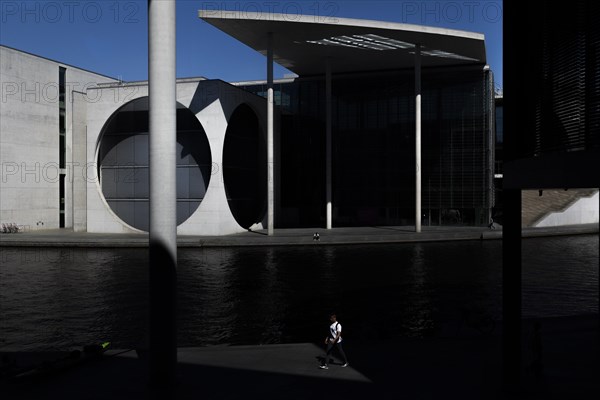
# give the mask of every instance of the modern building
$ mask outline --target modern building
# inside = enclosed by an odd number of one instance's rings
[[[148,186],[148,82],[122,82],[9,48],[1,47],[3,100],[2,119],[2,222],[13,221],[30,229],[67,227],[78,231],[119,233],[148,230],[149,197]],[[232,233],[262,226],[266,178],[264,163],[265,99],[221,81],[197,78],[177,80],[177,220],[179,233],[215,235]]]
[[[310,16],[257,13],[234,14],[200,11],[202,19],[296,73],[297,77],[282,80],[229,83],[201,78],[177,80],[177,220],[179,234],[222,235],[267,227],[271,208],[276,228],[402,225],[487,225],[494,205],[494,77],[487,64],[483,34],[395,23],[349,19],[323,20]],[[2,165],[1,222],[14,222],[32,229],[65,227],[88,232],[132,232],[148,230],[148,82],[125,82],[6,47],[0,47],[2,96],[1,123]],[[275,102],[273,136],[269,134],[268,93],[272,84]],[[268,162],[269,144],[275,148],[272,165]]]

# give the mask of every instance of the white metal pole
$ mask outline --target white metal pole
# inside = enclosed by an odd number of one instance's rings
[[[417,44],[415,50],[415,165],[416,171],[415,194],[415,232],[421,232],[421,48],[420,44]]]

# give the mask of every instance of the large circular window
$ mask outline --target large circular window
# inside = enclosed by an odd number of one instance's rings
[[[233,113],[228,124],[225,137],[223,153],[223,174],[227,198],[230,209],[238,224],[246,229],[257,223],[262,221],[266,207],[267,176],[266,163],[266,146],[260,134],[258,119],[253,110],[247,104],[241,104]]]
[[[98,165],[101,189],[109,206],[124,222],[140,230],[149,231],[149,175],[148,98],[144,97],[133,101],[125,105],[112,115],[102,132],[99,151]],[[177,224],[184,222],[197,209],[204,197],[209,183],[212,163],[209,145],[205,131],[193,113],[179,103],[177,109]]]

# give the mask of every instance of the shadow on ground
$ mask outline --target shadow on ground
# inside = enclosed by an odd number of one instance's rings
[[[501,386],[501,338],[499,334],[484,336],[460,336],[365,342],[344,341],[350,367],[342,368],[339,359],[326,370],[319,369],[319,357],[323,355],[323,345],[310,343],[251,346],[220,346],[179,349],[177,375],[179,384],[168,390],[152,390],[148,384],[146,360],[142,353],[140,359],[136,351],[108,352],[100,357],[54,373],[40,374],[0,384],[2,399],[253,399],[441,399],[448,398],[471,399],[592,399],[600,392],[598,346],[598,316],[546,319],[542,322],[543,372],[537,379],[528,371],[528,335],[532,324],[530,320],[523,323],[523,358],[522,385],[517,393],[503,393]],[[22,362],[56,358],[59,353],[2,353],[7,357],[16,357]]]

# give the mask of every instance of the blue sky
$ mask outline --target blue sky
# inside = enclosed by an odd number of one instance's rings
[[[223,10],[239,12],[280,12],[309,14],[330,18],[340,17],[369,19],[434,26],[485,33],[488,62],[495,74],[496,85],[502,87],[502,1],[428,1],[372,0],[320,1],[312,0],[290,1],[211,1],[177,0],[177,77],[203,76],[231,81],[266,79],[265,57],[197,18],[198,9]],[[147,79],[147,0],[57,1],[17,1],[1,0],[0,5],[0,44],[15,48],[127,81]],[[278,66],[275,70],[275,78],[290,72]]]

